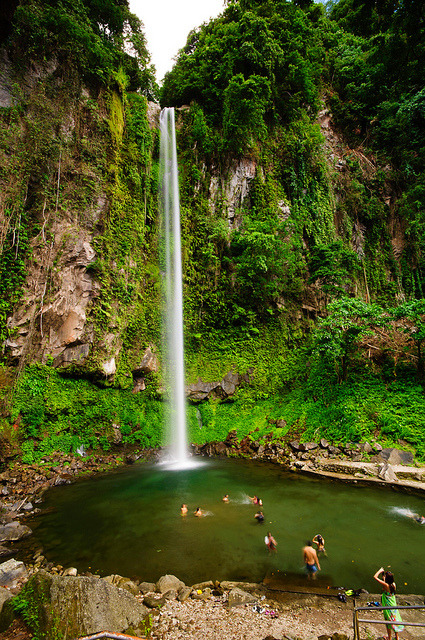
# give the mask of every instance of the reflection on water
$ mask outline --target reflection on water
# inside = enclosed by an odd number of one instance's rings
[[[144,465],[133,466],[107,476],[53,489],[46,496],[44,504],[50,511],[28,523],[35,530],[31,544],[42,545],[47,559],[84,571],[91,567],[104,575],[115,573],[154,582],[165,573],[174,574],[189,584],[206,579],[260,581],[269,571],[303,577],[302,546],[318,532],[325,537],[328,558],[321,558],[322,571],[318,579],[328,584],[377,591],[372,575],[380,566],[390,566],[396,577],[399,593],[425,593],[425,585],[420,559],[425,535],[425,528],[406,516],[407,511],[423,514],[423,499],[378,488],[362,487],[309,479],[282,472],[278,468],[247,461],[228,460],[210,462],[204,466],[177,472]],[[247,498],[255,494],[262,499],[265,522],[261,524],[253,518],[258,508]],[[278,542],[277,554],[268,555],[263,538],[269,529]],[[210,517],[197,518],[192,515],[198,506]],[[190,510],[186,517],[180,516],[180,505],[185,502]],[[220,498],[229,493],[230,503],[224,503]]]

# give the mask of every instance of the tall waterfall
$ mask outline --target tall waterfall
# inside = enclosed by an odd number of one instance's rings
[[[182,272],[181,253],[180,216],[177,156],[175,131],[174,108],[165,108],[160,115],[160,182],[161,186],[160,197],[161,220],[163,227],[163,233],[165,272],[165,316],[164,320],[166,353],[165,374],[168,399],[168,415],[171,463],[173,467],[182,468],[189,466],[186,429],[183,318]]]

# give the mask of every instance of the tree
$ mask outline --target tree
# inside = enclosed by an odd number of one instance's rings
[[[405,323],[404,330],[409,336],[416,346],[417,352],[417,372],[419,380],[423,383],[425,375],[424,355],[422,348],[425,337],[425,299],[411,301],[404,303],[393,310],[393,315],[394,319],[405,319]]]
[[[324,318],[320,319],[316,328],[313,338],[313,352],[324,370],[331,368],[338,383],[346,381],[351,357],[356,352],[360,339],[373,332],[373,327],[387,321],[387,317],[381,307],[375,304],[368,304],[359,299],[351,298],[342,298],[328,305],[328,315]]]

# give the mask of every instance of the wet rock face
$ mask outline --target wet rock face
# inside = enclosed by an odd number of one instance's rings
[[[89,345],[93,338],[91,327],[87,327],[86,318],[88,307],[98,293],[99,287],[86,268],[97,256],[91,245],[92,236],[89,230],[63,220],[53,225],[54,241],[47,256],[41,237],[33,240],[33,249],[34,259],[29,268],[27,282],[22,301],[8,321],[8,327],[13,336],[5,342],[6,353],[14,361],[22,356],[29,340],[35,347],[40,360],[45,360],[46,354],[53,358],[53,366],[68,366],[72,364],[83,364],[90,350]],[[55,260],[60,261],[60,269],[53,270],[52,266]],[[49,298],[45,296],[48,285],[51,291]]]
[[[197,402],[205,400],[212,397],[213,398],[225,399],[232,396],[236,392],[237,388],[241,383],[249,381],[249,377],[253,372],[250,370],[243,376],[231,371],[227,373],[221,381],[211,382],[203,382],[200,377],[197,382],[186,387],[186,394],[189,400]]]
[[[146,389],[145,376],[151,373],[157,373],[159,370],[159,361],[152,347],[148,347],[145,351],[139,365],[132,371],[133,381],[133,393],[137,393]]]

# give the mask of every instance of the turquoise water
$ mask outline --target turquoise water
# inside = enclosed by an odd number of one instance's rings
[[[189,584],[206,579],[260,581],[270,571],[291,581],[302,580],[304,575],[301,550],[306,541],[319,532],[325,537],[328,558],[322,558],[318,582],[349,588],[365,588],[376,593],[378,585],[371,577],[381,565],[394,571],[399,593],[425,593],[422,552],[425,536],[425,527],[406,517],[407,509],[425,515],[425,506],[422,498],[381,488],[363,487],[307,478],[283,472],[277,467],[242,460],[208,461],[203,466],[185,471],[168,471],[159,466],[135,465],[104,476],[52,489],[45,497],[43,507],[47,512],[28,523],[35,532],[30,544],[41,545],[48,560],[67,566],[76,566],[79,571],[96,570],[103,576],[113,573],[155,582],[164,573],[174,574]],[[262,498],[265,523],[259,525],[253,516],[257,509],[247,498],[256,494]],[[264,537],[269,529],[278,542],[277,553],[270,556],[264,544]],[[189,513],[185,518],[180,515],[180,504],[188,503]],[[193,517],[197,505],[208,514],[201,518]],[[221,498],[228,492],[230,503],[222,503]]]

